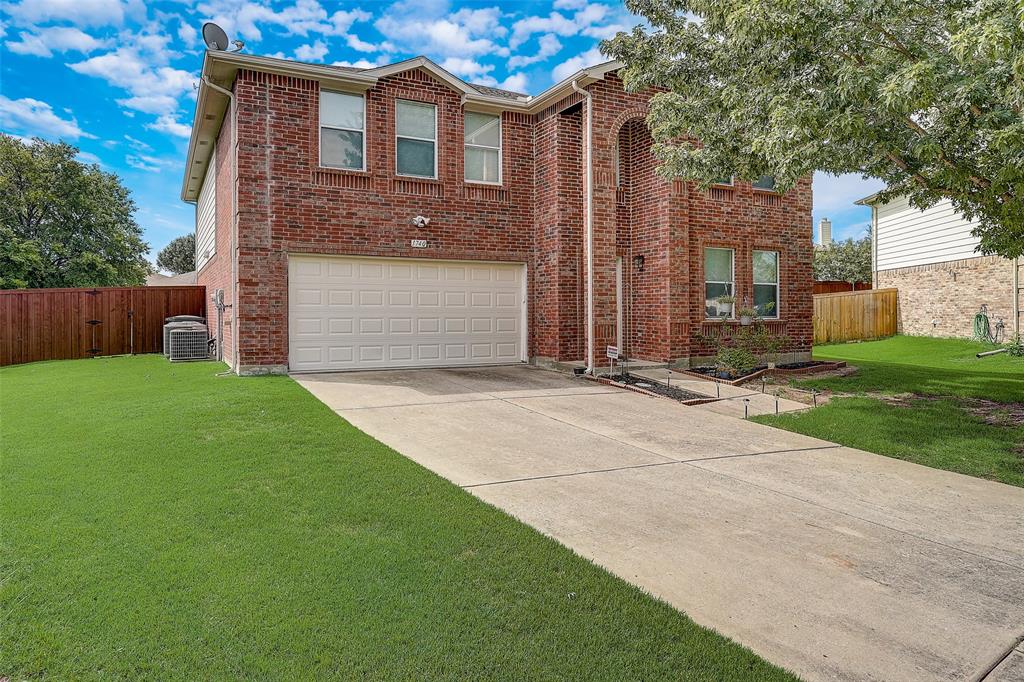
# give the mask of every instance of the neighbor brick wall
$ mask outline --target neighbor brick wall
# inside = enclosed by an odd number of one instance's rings
[[[1001,317],[1005,322],[1007,339],[1013,332],[1013,262],[996,256],[985,256],[926,265],[879,271],[876,276],[877,288],[898,288],[898,331],[903,334],[970,338],[973,334],[973,319],[982,304],[987,304],[992,325]]]

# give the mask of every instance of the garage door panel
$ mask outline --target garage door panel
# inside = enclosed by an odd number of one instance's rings
[[[387,259],[292,256],[289,268],[289,310],[290,366],[294,371],[313,371],[373,368],[515,363],[523,361],[522,321],[522,287],[524,268],[521,264],[426,262],[409,259]]]

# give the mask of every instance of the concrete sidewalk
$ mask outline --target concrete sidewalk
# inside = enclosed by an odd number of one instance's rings
[[[679,608],[700,623],[713,628],[810,680],[964,680],[998,666],[987,679],[1018,679],[1024,652],[1014,650],[1024,633],[1024,490],[870,454],[725,415],[528,367],[299,375],[295,379],[349,421],[402,453]]]

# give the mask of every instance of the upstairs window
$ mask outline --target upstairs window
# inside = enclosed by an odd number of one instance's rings
[[[717,248],[705,248],[704,253],[705,304],[707,318],[731,318],[733,314],[734,302],[734,253],[733,249]]]
[[[768,191],[775,191],[775,177],[771,175],[760,176],[756,181],[752,183],[753,188],[756,189]]]
[[[464,121],[465,181],[499,184],[501,181],[501,116],[471,112],[466,112]]]
[[[320,98],[320,166],[354,170],[364,170],[365,144],[365,109],[363,96],[339,92],[321,91]]]
[[[775,318],[779,317],[779,271],[778,252],[753,250],[753,259],[754,304],[758,315],[762,317]]]
[[[396,100],[396,174],[401,175],[428,178],[437,178],[436,131],[436,106],[429,104],[403,100]]]

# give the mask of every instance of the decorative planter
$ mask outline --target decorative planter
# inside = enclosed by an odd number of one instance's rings
[[[743,326],[751,326],[753,319],[751,316],[744,315],[739,318],[740,324]]]

